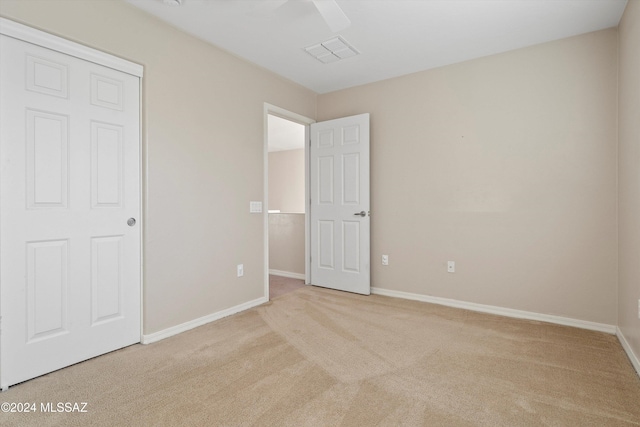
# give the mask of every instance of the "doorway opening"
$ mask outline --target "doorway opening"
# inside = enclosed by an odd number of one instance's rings
[[[308,162],[308,128],[312,120],[270,105],[265,105],[265,151],[264,155],[265,167],[265,203],[267,210],[265,221],[265,294],[270,299],[296,289],[308,282],[308,215],[309,211],[307,178]]]

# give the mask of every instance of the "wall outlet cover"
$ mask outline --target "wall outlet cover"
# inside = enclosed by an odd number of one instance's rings
[[[447,271],[450,273],[455,273],[455,261],[448,261],[447,264]]]

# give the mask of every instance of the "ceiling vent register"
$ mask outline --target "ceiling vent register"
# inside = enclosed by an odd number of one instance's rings
[[[338,36],[324,42],[307,47],[304,50],[319,61],[325,64],[336,62],[360,54],[360,52],[348,43],[345,39],[340,36]]]

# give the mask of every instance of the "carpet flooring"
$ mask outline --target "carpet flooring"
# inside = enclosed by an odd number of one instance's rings
[[[150,345],[136,345],[66,368],[10,388],[0,395],[0,401],[30,403],[87,402],[86,413],[0,413],[0,426],[437,426],[640,426],[640,380],[614,335],[530,321],[514,319],[381,296],[363,296],[305,286],[257,307]]]
[[[290,292],[292,292],[305,286],[304,280],[290,278],[274,275],[269,275],[269,294],[270,300]]]

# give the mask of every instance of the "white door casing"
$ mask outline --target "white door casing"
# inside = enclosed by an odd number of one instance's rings
[[[140,162],[140,75],[133,75],[4,35],[0,38],[1,131],[0,136],[0,238],[0,313],[1,317],[0,384],[3,388],[140,341],[141,255]],[[126,223],[130,217],[136,220],[131,226]]]
[[[269,174],[268,150],[269,146],[268,127],[268,115],[274,115],[305,126],[305,141],[310,141],[310,125],[316,122],[312,119],[307,117],[268,103],[264,103],[263,111],[264,135],[263,150],[264,172],[263,178],[264,186],[264,198],[268,206],[269,194],[269,184],[268,180]],[[309,147],[305,142],[305,204],[306,208],[305,221],[305,284],[310,284],[310,273],[311,269],[309,260],[310,246],[309,220],[310,216],[309,193]],[[264,252],[264,294],[268,299],[269,291],[269,220],[268,213],[264,214],[263,230],[264,244],[263,248]]]
[[[311,209],[311,284],[319,286],[368,295],[370,294],[370,218],[369,163],[369,113],[360,115],[311,124],[310,175]]]

